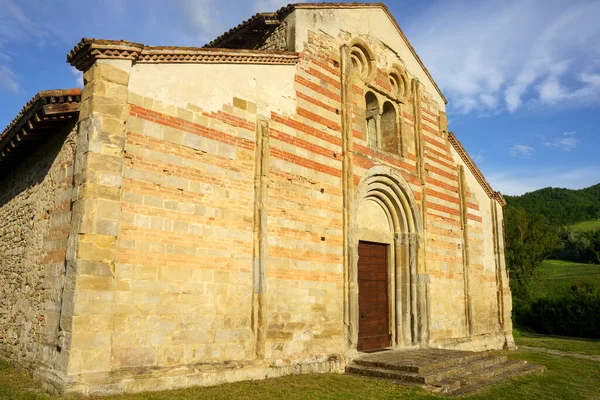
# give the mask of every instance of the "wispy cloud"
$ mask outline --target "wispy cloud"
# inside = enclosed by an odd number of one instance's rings
[[[0,11],[0,38],[19,41],[31,37],[37,38],[42,41],[49,36],[49,32],[44,27],[30,19],[27,15],[27,13],[23,8],[27,4],[24,2],[17,2],[10,0],[2,0]]]
[[[70,67],[70,69],[75,78],[76,83],[77,87],[83,88],[84,84],[83,77],[83,73],[75,68],[76,67]]]
[[[13,93],[17,93],[20,88],[15,75],[7,66],[0,65],[0,91],[5,90]]]
[[[218,34],[222,33],[223,29],[218,11],[219,7],[216,0],[179,0],[177,4],[185,17],[187,24],[187,30],[199,40],[197,41],[205,43],[215,38]]]
[[[574,130],[569,132],[564,132],[562,136],[555,137],[551,139],[547,139],[543,136],[541,136],[543,144],[548,147],[552,147],[559,148],[565,151],[569,151],[575,148],[578,142]]]
[[[514,144],[509,150],[509,155],[513,156],[514,157],[520,156],[521,157],[530,157],[535,151],[536,150],[532,147],[527,145],[518,144]]]
[[[533,168],[525,170],[521,169],[508,171],[486,173],[486,178],[494,189],[500,191],[504,194],[513,195],[519,195],[546,187],[565,187],[571,189],[581,189],[596,184],[600,181],[600,165],[593,165],[588,167],[568,169],[537,169]]]
[[[477,152],[470,154],[471,159],[476,163],[479,164],[483,163],[485,161],[485,157],[484,156],[483,151],[478,151],[480,152]]]
[[[600,104],[600,24],[596,23],[600,11],[600,1],[520,0],[474,2],[463,0],[449,2],[438,0],[426,13],[428,22],[418,18],[405,28],[412,43],[450,100],[450,111],[461,114],[474,112],[484,114],[501,110],[513,112],[525,106],[557,106],[585,107]]]

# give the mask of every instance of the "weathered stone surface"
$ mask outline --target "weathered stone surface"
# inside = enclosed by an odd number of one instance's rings
[[[40,368],[59,369],[59,333],[66,271],[65,258],[71,213],[70,208],[73,191],[73,168],[75,147],[73,126],[71,125],[43,144],[20,164],[9,169],[5,166],[0,172],[0,356],[22,365]]]
[[[484,387],[510,378],[537,373],[542,373],[547,369],[543,366],[529,364],[524,361],[509,361],[505,355],[482,352],[473,352],[433,349],[389,351],[361,356],[354,360],[353,364],[346,367],[348,372],[360,375],[388,379],[406,385],[417,385],[434,392],[455,395],[463,395],[480,389]]]

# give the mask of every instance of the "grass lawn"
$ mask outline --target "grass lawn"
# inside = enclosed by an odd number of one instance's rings
[[[523,345],[524,346],[541,347],[549,349],[575,353],[594,356],[600,356],[600,340],[590,340],[575,338],[554,337],[550,336],[524,332],[520,332],[515,329],[514,333],[517,346]]]
[[[589,221],[585,221],[574,224],[569,227],[573,229],[574,230],[580,231],[591,230],[596,230],[600,229],[600,220],[591,220]]]
[[[99,398],[114,400],[178,400],[201,399],[214,400],[253,399],[332,399],[447,399],[447,397],[433,395],[418,389],[405,388],[386,381],[381,381],[346,375],[331,374],[293,376],[254,382],[242,382],[206,388],[195,388],[165,392],[145,393]],[[600,362],[525,351],[509,352],[510,359],[524,359],[530,362],[544,365],[549,369],[542,375],[528,376],[496,385],[467,397],[471,399],[536,399],[600,399]],[[25,400],[58,399],[45,394],[40,394],[35,383],[23,372],[9,367],[6,363],[0,362],[0,399]],[[532,337],[526,339],[528,345],[542,345],[563,350],[588,347],[589,351],[598,351],[599,342],[572,344],[572,340],[548,338],[544,339]],[[523,336],[519,336],[517,343],[524,344]]]
[[[593,281],[600,285],[600,265],[596,264],[587,264],[558,260],[544,260],[540,268],[540,272],[542,280],[540,287],[542,292],[551,293],[555,293],[557,289],[568,286],[572,283],[577,283],[585,281]]]

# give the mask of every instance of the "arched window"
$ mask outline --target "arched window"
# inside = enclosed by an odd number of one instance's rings
[[[377,99],[375,95],[368,91],[365,97],[366,107],[366,123],[367,141],[370,146],[377,147],[378,143],[377,137],[379,113],[379,107]]]
[[[391,102],[386,102],[383,107],[383,111],[380,122],[381,136],[382,142],[380,147],[385,151],[397,154],[399,153],[399,146],[396,110]]]

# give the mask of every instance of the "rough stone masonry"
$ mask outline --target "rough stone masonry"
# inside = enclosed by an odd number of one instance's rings
[[[504,255],[502,209],[505,199],[492,189],[448,127],[445,98],[384,4],[290,4],[273,13],[259,13],[202,48],[153,47],[131,42],[83,39],[67,57],[69,63],[84,73],[84,89],[40,92],[0,135],[0,356],[30,369],[51,391],[99,394],[159,390],[309,372],[339,372],[362,351],[384,348],[411,349],[424,347],[475,350],[513,347],[510,293]]]

